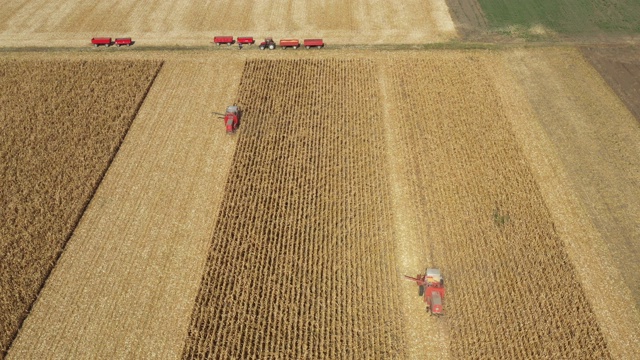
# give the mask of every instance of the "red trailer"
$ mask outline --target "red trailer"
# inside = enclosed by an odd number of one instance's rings
[[[255,41],[253,37],[239,37],[238,36],[237,41],[239,44],[247,45],[251,45],[255,43]]]
[[[319,49],[323,47],[324,47],[324,43],[322,39],[304,39],[303,43],[306,49],[310,49],[311,47],[315,47]]]
[[[234,43],[233,36],[215,36],[213,42],[214,43],[219,46],[221,44],[225,44],[230,45]]]
[[[116,38],[115,41],[115,45],[119,47],[124,45],[129,46],[133,45],[131,44],[133,43],[131,38],[129,37],[125,38]]]
[[[279,43],[280,47],[283,49],[290,47],[294,49],[297,49],[300,45],[300,43],[298,39],[281,39]]]
[[[96,47],[101,46],[99,45],[104,45],[107,47],[109,47],[112,43],[112,39],[109,37],[95,37],[91,39],[91,43]]]

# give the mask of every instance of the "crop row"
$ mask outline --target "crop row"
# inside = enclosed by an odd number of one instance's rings
[[[401,337],[397,311],[397,277],[395,273],[393,244],[389,240],[389,199],[385,194],[386,180],[380,108],[375,105],[379,95],[372,62],[361,60],[258,60],[246,62],[237,103],[244,111],[235,155],[215,229],[184,352],[184,358],[289,358],[293,359],[392,358],[400,354]]]
[[[611,357],[590,305],[555,228],[538,186],[513,134],[491,80],[487,74],[487,60],[472,56],[450,55],[451,59],[430,57],[418,60],[402,60],[389,69],[393,82],[392,101],[397,104],[397,117],[403,121],[403,136],[407,139],[406,160],[415,205],[421,219],[421,233],[435,267],[440,267],[447,278],[446,316],[449,327],[449,353],[454,359],[507,358],[605,359]]]

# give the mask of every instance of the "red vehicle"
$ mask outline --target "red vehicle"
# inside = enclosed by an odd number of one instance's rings
[[[324,47],[324,43],[322,39],[304,39],[303,44],[304,45],[306,49],[310,49],[312,47],[320,48]]]
[[[214,112],[214,114],[219,116],[219,118],[223,119],[227,134],[233,134],[237,129],[239,125],[241,111],[237,105],[231,105],[233,106],[228,106],[224,114],[220,113]]]
[[[238,36],[237,41],[239,44],[247,45],[251,45],[255,43],[255,41],[253,37],[239,37]]]
[[[267,48],[271,50],[275,49],[276,45],[272,38],[270,37],[266,38],[265,37],[265,41],[261,42],[259,47],[260,49],[261,50],[265,50],[263,49]]]
[[[279,43],[280,47],[283,49],[290,47],[294,49],[297,49],[300,45],[300,43],[298,39],[281,39]]]
[[[440,273],[440,269],[427,269],[425,274],[418,274],[415,278],[404,275],[406,278],[417,283],[419,287],[419,296],[423,296],[424,300],[427,305],[426,310],[431,313],[431,315],[443,315],[443,301],[445,293],[444,284],[444,280]]]
[[[233,36],[215,36],[213,42],[214,43],[219,46],[221,44],[225,44],[230,45],[234,43]]]
[[[91,39],[91,43],[96,47],[101,46],[99,45],[104,45],[107,47],[109,47],[112,43],[112,39],[109,37],[97,37]]]
[[[133,43],[131,38],[129,37],[127,38],[116,38],[115,41],[115,45],[119,47],[124,45],[129,46],[133,45],[131,44]]]
[[[228,106],[224,117],[224,121],[226,129],[227,134],[233,134],[237,130],[239,123],[239,110],[238,106]]]

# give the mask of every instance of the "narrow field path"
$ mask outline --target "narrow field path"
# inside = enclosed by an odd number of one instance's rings
[[[225,106],[233,102],[244,62],[240,60],[178,60],[166,62],[130,130],[120,150],[40,296],[8,354],[8,359],[87,358],[175,358],[180,356],[222,194],[235,148],[235,138],[226,135],[221,121],[212,116],[211,111],[224,111]]]
[[[423,274],[427,267],[434,267],[438,266],[430,251],[430,240],[426,229],[428,225],[421,216],[420,207],[415,201],[420,197],[413,171],[414,167],[409,158],[405,154],[412,150],[403,134],[403,122],[393,105],[397,99],[392,98],[392,80],[390,72],[395,61],[391,59],[379,60],[379,80],[381,91],[381,102],[383,109],[387,150],[389,182],[393,214],[392,222],[397,264],[397,272],[402,275],[415,276],[419,273]],[[399,278],[400,309],[405,339],[406,357],[410,359],[448,359],[448,333],[445,318],[436,318],[428,315],[423,298],[418,295],[418,286],[413,282]]]

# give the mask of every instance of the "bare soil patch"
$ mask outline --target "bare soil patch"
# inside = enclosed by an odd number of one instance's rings
[[[640,48],[636,47],[590,47],[586,48],[581,48],[581,52],[594,68],[596,68],[607,83],[616,93],[640,123]]]
[[[473,35],[478,35],[486,31],[488,24],[487,20],[483,12],[482,8],[477,0],[447,0],[446,2],[459,34],[464,37],[473,37]]]

